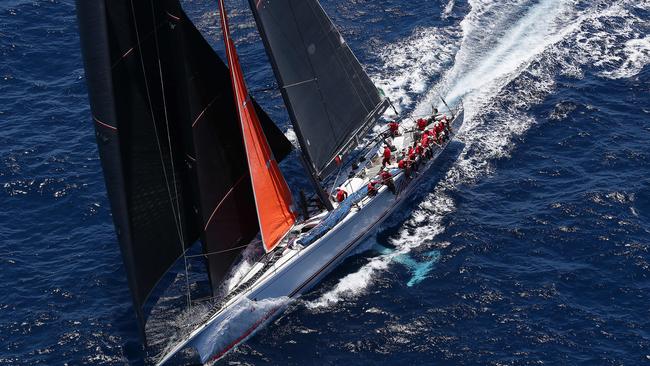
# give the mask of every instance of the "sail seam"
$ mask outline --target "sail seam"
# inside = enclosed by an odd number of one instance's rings
[[[285,89],[297,86],[311,82],[318,82],[318,79],[315,77],[311,79],[298,82],[283,86]]]
[[[153,35],[154,31],[152,31],[145,35],[144,37],[140,38],[136,35],[136,36],[138,40],[136,45],[132,47],[116,60],[111,64],[111,69],[113,69],[119,65],[121,61],[122,61],[135,50],[137,46],[140,51],[141,42],[145,42]],[[157,26],[153,28],[156,29],[163,27],[165,22],[161,22],[161,23],[157,25]]]
[[[104,127],[111,129],[115,131],[118,131],[118,128],[116,127],[103,122],[97,118],[97,117],[93,115],[93,118],[96,123]]]
[[[206,232],[214,216],[220,207],[239,184],[247,174],[246,174],[242,176],[241,176],[224,196],[216,206],[213,211],[209,218],[205,224],[204,229]]]
[[[205,113],[219,97],[219,95],[218,95],[214,97],[206,106],[196,118],[192,124],[192,128],[196,127],[195,126],[203,116]]]

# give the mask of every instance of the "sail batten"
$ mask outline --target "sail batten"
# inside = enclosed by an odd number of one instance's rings
[[[236,50],[230,34],[224,0],[219,0],[221,26],[228,60],[229,69],[245,146],[250,174],[264,248],[268,252],[275,248],[295,223],[295,214],[293,213],[291,192],[282,174],[270,148],[252,103],[246,86]]]
[[[388,107],[388,103],[380,94],[338,31],[317,0],[248,0],[271,62],[296,133],[306,159],[313,173],[321,178],[329,174],[335,164],[336,157],[347,153],[357,145],[353,142],[369,130]]]

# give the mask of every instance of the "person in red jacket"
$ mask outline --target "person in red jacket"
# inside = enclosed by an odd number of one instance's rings
[[[444,129],[445,135],[448,137],[450,137],[452,132],[451,125],[451,121],[446,117],[440,122],[442,122]]]
[[[437,138],[437,142],[439,143],[443,143],[445,139],[445,124],[442,120],[437,122],[434,128]]]
[[[398,164],[399,169],[403,170],[405,174],[406,178],[410,178],[411,169],[410,168],[411,163],[410,162],[407,157],[405,158],[400,160]]]
[[[419,130],[423,132],[426,128],[427,124],[427,122],[425,119],[421,118],[417,120],[417,126],[418,130]]]
[[[421,118],[416,121],[416,129],[414,132],[413,136],[415,141],[419,141],[424,131],[426,130],[427,122],[425,119]]]
[[[408,158],[411,165],[413,171],[417,171],[418,169],[418,163],[416,149],[413,147],[409,147],[408,154]]]
[[[344,201],[348,196],[348,194],[343,188],[339,187],[337,190],[336,198],[338,203],[340,203]]]
[[[425,149],[427,149],[429,146],[429,134],[423,134],[423,135],[420,142],[421,146]]]
[[[396,137],[394,136],[399,136],[399,124],[395,121],[391,121],[388,125],[389,131],[391,136]]]
[[[382,167],[385,167],[386,165],[390,165],[391,161],[391,152],[390,147],[386,145],[384,148],[383,153]]]
[[[422,143],[418,143],[415,149],[415,151],[416,155],[421,156],[423,155],[424,149],[421,144]]]
[[[424,134],[421,141],[421,146],[423,147],[424,151],[424,156],[428,159],[432,157],[432,149],[430,145],[431,138],[428,134]]]
[[[368,194],[369,197],[375,197],[378,191],[377,185],[380,183],[374,180],[371,180],[368,184],[367,186]]]
[[[396,188],[394,182],[393,177],[389,170],[385,168],[381,171],[380,175],[383,185],[384,183],[393,194],[396,194]]]

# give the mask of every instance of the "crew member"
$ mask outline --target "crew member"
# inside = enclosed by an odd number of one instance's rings
[[[409,147],[408,154],[408,158],[413,171],[417,171],[418,169],[417,159],[416,150],[415,151],[414,147]]]
[[[424,148],[423,148],[421,143],[418,143],[415,149],[415,154],[418,156],[422,156],[424,151]]]
[[[445,128],[444,124],[441,120],[436,123],[434,127],[434,131],[436,134],[438,143],[443,143],[444,141],[444,132]]]
[[[387,168],[384,168],[380,174],[381,180],[382,178],[382,183],[386,185],[390,191],[394,194],[396,194],[396,190],[392,174],[390,172]]]
[[[417,120],[417,128],[422,132],[426,129],[427,123],[427,122],[425,119],[421,118]]]
[[[427,120],[421,118],[416,121],[416,128],[413,135],[414,139],[414,141],[419,141],[422,135],[422,134],[426,128],[427,124]]]
[[[452,131],[451,128],[451,121],[447,118],[445,117],[443,120],[444,127],[447,135],[450,136]]]
[[[369,197],[375,197],[378,191],[377,186],[380,183],[374,180],[371,180],[368,184],[367,186],[368,194]]]
[[[398,164],[399,169],[403,170],[405,174],[406,178],[410,178],[411,169],[410,166],[411,164],[408,158],[404,158],[400,160]]]
[[[339,187],[337,190],[336,198],[338,203],[340,203],[344,201],[348,196],[348,194],[343,188]]]
[[[389,146],[387,144],[384,148],[383,154],[382,167],[385,167],[386,165],[390,165],[391,159],[391,150]]]
[[[399,124],[395,121],[391,121],[388,125],[390,135],[394,137],[399,136]]]
[[[429,132],[428,134],[426,130],[422,137],[420,143],[424,149],[427,149],[429,146]]]
[[[429,134],[424,134],[421,140],[421,146],[422,146],[424,150],[424,154],[427,159],[431,158],[431,150],[429,144],[430,146],[430,139]]]

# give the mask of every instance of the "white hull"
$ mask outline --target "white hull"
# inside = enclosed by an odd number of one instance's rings
[[[361,209],[353,209],[350,213],[323,236],[307,247],[300,249],[285,248],[281,258],[245,291],[232,299],[206,322],[163,356],[158,365],[164,364],[180,351],[189,347],[197,352],[203,363],[219,360],[235,347],[243,342],[284,310],[289,303],[288,299],[296,298],[316,284],[331,271],[386,219],[393,210],[410,195],[420,179],[425,175],[443,149],[438,149],[431,160],[421,166],[419,174],[407,182],[403,172],[394,178],[398,191],[401,186],[405,190],[395,195],[388,190],[386,186],[381,187],[376,197],[362,204]],[[454,127],[459,127],[457,122]]]

